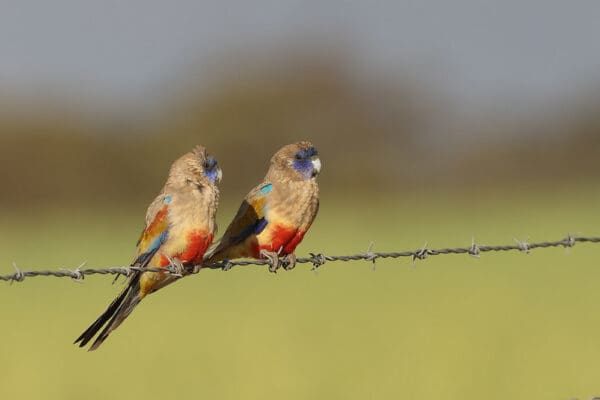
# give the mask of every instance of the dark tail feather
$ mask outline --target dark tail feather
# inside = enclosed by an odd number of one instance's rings
[[[110,332],[118,327],[121,323],[131,312],[134,308],[141,300],[139,293],[139,286],[138,279],[134,279],[128,286],[108,307],[100,317],[95,321],[76,339],[75,344],[79,343],[79,347],[84,347],[96,334],[103,326],[107,325],[92,345],[89,350],[94,350],[99,347],[102,342],[107,338]]]
[[[117,328],[129,315],[142,299],[139,293],[139,285],[135,285],[134,289],[130,291],[108,323],[96,339],[88,351],[92,351],[96,349],[104,342],[111,332]]]
[[[206,252],[203,257],[203,263],[212,263],[219,262],[225,260],[226,256],[226,247],[223,241],[224,238],[221,238],[218,242],[213,244]]]

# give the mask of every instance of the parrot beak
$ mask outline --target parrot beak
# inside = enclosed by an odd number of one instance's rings
[[[320,173],[321,167],[321,162],[319,158],[313,158],[311,162],[312,162],[313,170],[312,176],[315,177]]]
[[[221,168],[217,167],[216,175],[216,179],[215,179],[217,183],[221,182],[223,174]]]

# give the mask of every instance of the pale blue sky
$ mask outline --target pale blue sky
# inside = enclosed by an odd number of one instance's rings
[[[295,41],[300,38],[337,40],[352,48],[360,68],[368,73],[407,67],[422,69],[464,101],[516,96],[543,98],[586,87],[590,82],[600,82],[600,1],[509,0],[501,1],[336,1],[330,0],[308,1],[291,0],[225,1],[211,2],[187,0],[173,1],[138,0],[121,1],[45,0],[0,0],[0,89],[45,84],[59,90],[84,90],[92,96],[137,96],[182,70],[192,61],[200,63],[240,47],[249,49]]]

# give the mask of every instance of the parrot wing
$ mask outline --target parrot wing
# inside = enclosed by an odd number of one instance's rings
[[[242,242],[251,235],[257,235],[264,230],[268,223],[265,216],[267,208],[267,202],[268,194],[272,191],[273,185],[270,183],[263,183],[250,191],[240,206],[235,216],[222,237],[212,250],[206,253],[205,260],[209,260],[223,250]]]
[[[169,232],[169,221],[168,217],[169,205],[171,199],[170,195],[163,198],[159,198],[152,203],[148,209],[146,220],[146,225],[137,243],[137,252],[133,265],[145,267],[166,240]]]

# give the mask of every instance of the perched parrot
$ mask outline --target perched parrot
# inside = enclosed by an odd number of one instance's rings
[[[221,179],[222,174],[215,159],[207,153],[204,147],[198,145],[193,151],[184,155],[172,164],[167,181],[160,193],[150,205],[146,214],[146,225],[138,242],[136,256],[131,266],[140,267],[164,267],[174,264],[179,266],[200,264],[205,252],[211,243],[216,229],[215,217],[219,198],[219,191],[216,185]],[[129,278],[128,285],[95,322],[77,338],[76,343],[83,347],[102,329],[100,333],[89,349],[91,351],[97,349],[114,329],[121,324],[145,296],[175,281],[179,276],[162,272],[136,272]]]
[[[289,269],[295,267],[296,259],[294,252],[296,247],[301,241],[317,215],[319,206],[317,177],[322,166],[316,149],[310,142],[303,141],[298,143],[286,145],[271,158],[270,167],[263,181],[249,192],[223,236],[205,255],[204,262],[209,263],[238,258],[266,258],[272,261],[271,272],[275,272],[280,265],[279,256],[284,258],[284,268]]]

